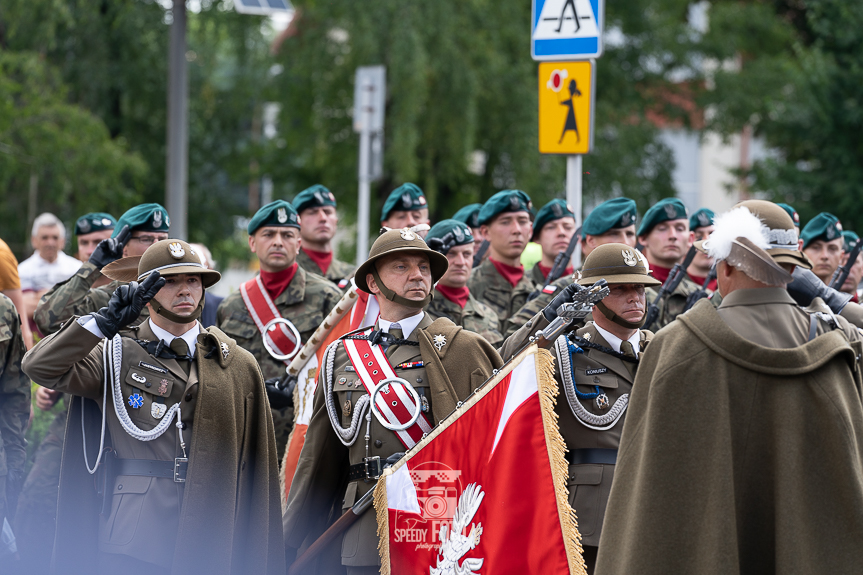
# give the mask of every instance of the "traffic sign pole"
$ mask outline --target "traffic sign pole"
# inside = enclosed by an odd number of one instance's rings
[[[582,224],[582,155],[569,155],[567,159],[566,188],[566,200],[573,210],[575,215],[576,229]],[[581,249],[577,249],[573,251],[572,264],[575,269],[579,269],[581,265]]]
[[[356,262],[358,266],[365,261],[368,251],[370,204],[370,177],[371,119],[371,93],[373,89],[370,83],[364,82],[361,88],[362,127],[360,133],[359,165],[358,176],[359,184],[357,226],[357,249]]]
[[[173,19],[170,32],[167,130],[166,192],[166,207],[171,220],[171,237],[188,240],[187,229],[188,199],[187,193],[188,173],[188,82],[186,52],[186,7],[184,1],[175,1],[172,10]]]

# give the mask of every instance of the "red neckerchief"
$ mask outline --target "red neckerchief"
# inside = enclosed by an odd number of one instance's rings
[[[322,252],[311,250],[307,248],[302,248],[308,257],[322,270],[323,274],[326,274],[333,259],[333,252]]]
[[[298,265],[295,261],[290,267],[278,272],[268,272],[261,270],[260,275],[262,282],[270,297],[274,300],[289,286],[297,271]]]
[[[852,296],[852,298],[850,301],[854,303],[858,303],[859,305],[859,299],[856,293],[856,290],[855,292]]]
[[[489,257],[489,261],[493,264],[499,274],[503,277],[514,287],[517,285],[524,275],[524,267],[520,264],[516,267],[496,261]]]
[[[687,274],[691,280],[699,286],[703,286],[706,279],[706,277],[693,275],[694,274]],[[708,285],[707,288],[712,291],[717,291],[717,279],[714,277]]]
[[[463,309],[465,306],[469,298],[469,288],[466,286],[458,288],[448,286],[438,283],[435,289],[440,292],[441,295],[450,301],[458,305]]]
[[[540,263],[536,263],[543,277],[548,277],[552,267],[546,267]],[[573,274],[573,267],[569,265],[564,271],[561,277],[569,276]]]
[[[651,263],[650,264],[650,268],[652,272],[653,277],[657,280],[663,283],[667,280],[671,270],[671,268],[667,268]]]

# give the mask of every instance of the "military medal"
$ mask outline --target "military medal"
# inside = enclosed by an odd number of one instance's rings
[[[424,396],[426,395],[421,395],[420,397],[421,403],[421,407],[422,411],[427,413],[430,409],[428,399]]]
[[[156,419],[161,419],[166,413],[167,409],[166,405],[161,403],[153,402],[151,405],[151,416]]]
[[[136,392],[131,395],[128,400],[128,404],[134,409],[138,409],[142,406],[144,402],[143,398],[140,394]]]
[[[343,407],[343,409],[342,413],[345,418],[350,417],[352,409],[352,405],[351,401],[348,399],[344,401]]]
[[[595,399],[596,407],[600,410],[604,410],[609,408],[609,399],[605,393],[600,393]]]

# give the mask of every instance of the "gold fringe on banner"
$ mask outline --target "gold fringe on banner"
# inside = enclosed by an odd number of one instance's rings
[[[389,546],[388,503],[386,485],[386,479],[391,473],[388,468],[381,477],[375,489],[374,500],[374,506],[377,518],[377,531],[379,542],[378,548],[381,559],[381,564],[380,575],[391,575]]]

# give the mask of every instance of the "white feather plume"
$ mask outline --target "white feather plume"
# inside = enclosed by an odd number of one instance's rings
[[[740,206],[717,216],[714,221],[714,230],[709,237],[703,244],[709,256],[717,261],[725,260],[731,252],[733,240],[742,237],[746,238],[759,248],[766,250],[770,248],[769,237],[769,228],[754,214],[745,207]]]

